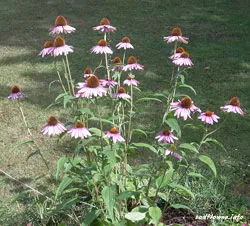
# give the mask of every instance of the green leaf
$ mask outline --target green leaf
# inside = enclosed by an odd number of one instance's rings
[[[200,156],[199,157],[200,161],[201,161],[209,166],[210,168],[213,172],[216,178],[217,174],[217,173],[215,165],[212,159],[207,156],[202,155]]]
[[[100,214],[100,211],[98,210],[92,210],[92,211],[88,213],[88,214],[84,216],[84,221],[82,222],[82,226],[87,226],[91,225],[92,222],[96,219],[97,219]]]
[[[158,188],[165,187],[171,182],[174,170],[173,169],[169,169],[165,174],[166,175],[162,175],[156,179],[156,185]]]
[[[130,212],[126,214],[125,213],[125,218],[133,222],[141,221],[142,220],[146,217],[146,213],[136,212]]]
[[[217,139],[212,138],[209,138],[205,139],[206,140],[202,143],[211,142],[212,142],[218,145],[219,146],[227,153],[227,151],[223,145],[223,144],[216,140]]]
[[[181,204],[173,204],[169,207],[172,207],[176,209],[187,209],[191,211],[191,210],[188,206]]]
[[[196,153],[199,153],[196,147],[193,145],[189,143],[183,143],[178,147],[185,149],[187,149]]]
[[[99,129],[97,128],[89,128],[90,133],[91,132],[95,134],[94,135],[101,137],[104,133]]]
[[[116,192],[114,187],[112,186],[105,186],[102,191],[101,193],[104,201],[105,206],[109,214],[109,216],[113,222],[114,220],[114,210],[115,200]]]
[[[65,95],[63,101],[64,108],[66,108],[67,104],[73,99],[76,98],[70,95]]]
[[[172,183],[173,184],[168,185],[173,188],[174,188],[174,191],[180,194],[186,194],[190,196],[194,199],[195,198],[193,193],[187,188],[181,185]]]
[[[57,199],[59,195],[61,195],[64,190],[65,189],[72,183],[73,179],[70,177],[65,177],[60,184],[56,192],[55,200],[56,199]]]
[[[139,195],[140,193],[141,192],[129,191],[123,191],[125,192],[121,192],[118,196],[117,199],[122,200],[129,198],[133,196]]]
[[[58,180],[60,176],[60,172],[65,163],[68,161],[66,157],[62,157],[58,160],[57,164],[56,179],[57,180]]]
[[[173,118],[168,118],[170,119],[165,120],[165,123],[170,126],[172,130],[176,131],[178,134],[178,136],[181,136],[181,129],[180,128],[177,120]]]
[[[156,225],[158,224],[161,218],[162,214],[162,212],[160,208],[158,207],[150,207],[149,210],[149,216],[150,216],[152,220],[151,223],[155,224]]]
[[[41,155],[41,154],[40,150],[37,150],[28,155],[27,160],[30,160],[28,159],[35,155]]]
[[[136,133],[142,134],[146,136],[144,137],[147,137],[147,133],[144,131],[140,129],[133,129],[131,132],[131,138],[133,134]]]
[[[185,84],[181,84],[183,85],[179,85],[179,87],[187,88],[191,89],[194,93],[196,95],[197,94],[195,90],[192,86]]]
[[[105,119],[101,119],[97,117],[92,117],[88,120],[98,121],[99,122],[100,121],[105,123],[112,124],[113,126],[113,122]]]
[[[200,178],[206,179],[203,177],[204,176],[198,173],[191,172],[187,174],[189,175],[187,176]]]
[[[152,152],[157,153],[158,153],[156,149],[151,145],[144,143],[133,143],[131,144],[137,147],[144,147],[150,149]]]
[[[94,117],[94,113],[88,108],[80,108],[79,110],[81,113],[90,115]]]
[[[137,103],[147,101],[152,101],[163,102],[161,100],[157,98],[146,97],[144,98],[140,98],[140,99],[135,102]]]
[[[60,94],[56,97],[55,102],[57,101],[66,95],[69,95],[66,93],[62,93]]]

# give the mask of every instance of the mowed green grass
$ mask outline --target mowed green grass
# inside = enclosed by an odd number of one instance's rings
[[[32,151],[26,146],[18,146],[21,142],[29,139],[16,102],[7,100],[12,84],[17,84],[21,86],[26,97],[21,103],[26,117],[36,140],[49,164],[53,173],[58,159],[62,156],[70,153],[69,145],[67,139],[57,146],[57,139],[42,136],[40,132],[49,115],[57,115],[64,121],[70,117],[64,109],[57,107],[46,109],[60,92],[60,88],[55,82],[49,90],[49,84],[57,78],[53,65],[53,58],[48,57],[44,58],[37,56],[45,41],[51,38],[48,33],[48,29],[52,26],[57,15],[63,15],[68,19],[69,23],[78,30],[74,33],[66,36],[66,43],[74,46],[74,54],[69,54],[69,59],[73,77],[77,82],[83,80],[83,70],[87,67],[96,67],[100,61],[100,57],[90,53],[90,49],[103,36],[92,30],[103,17],[108,17],[117,30],[112,36],[111,46],[117,44],[123,36],[129,36],[136,50],[128,51],[128,55],[134,55],[145,68],[144,73],[137,73],[137,77],[141,82],[141,90],[148,92],[161,92],[169,89],[172,65],[168,58],[171,53],[173,46],[163,42],[163,36],[169,35],[172,29],[177,26],[181,28],[184,36],[189,37],[190,41],[186,47],[195,65],[189,72],[185,81],[197,90],[197,96],[187,90],[180,91],[191,95],[196,105],[204,110],[209,109],[224,117],[218,108],[227,102],[234,96],[238,96],[241,100],[242,107],[246,112],[246,116],[232,115],[216,136],[226,147],[228,154],[219,149],[210,150],[210,154],[222,165],[222,172],[230,170],[241,178],[242,174],[250,175],[246,165],[250,163],[250,119],[249,114],[250,104],[249,100],[250,92],[250,59],[249,55],[250,45],[249,39],[250,27],[250,2],[246,0],[225,0],[201,1],[195,0],[183,1],[179,0],[159,1],[144,0],[138,1],[129,0],[125,1],[95,1],[73,0],[23,1],[11,0],[1,1],[0,20],[1,31],[0,36],[0,125],[1,129],[0,146],[0,168],[19,179],[31,185],[35,184],[34,180],[47,174],[46,168],[38,156],[25,160]],[[10,180],[5,180],[4,175],[0,175],[0,195],[1,199],[0,208],[2,214],[6,208],[8,213],[24,210],[20,204],[10,204],[11,200],[25,188]],[[163,110],[165,106],[149,104],[143,109],[139,109],[142,116],[138,121],[138,125],[148,131],[155,131],[159,130]],[[186,129],[186,141],[197,140],[200,135]],[[114,50],[114,56],[122,56],[122,51]],[[44,190],[49,182],[43,177]],[[148,161],[145,155],[142,160],[138,154],[138,161]],[[104,75],[98,74],[99,78]]]

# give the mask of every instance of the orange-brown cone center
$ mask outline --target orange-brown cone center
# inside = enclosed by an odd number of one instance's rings
[[[64,26],[68,24],[68,23],[64,16],[57,16],[56,20],[55,21],[55,26]]]
[[[57,117],[51,116],[50,116],[47,122],[49,126],[50,124],[52,126],[57,125],[58,122]]]
[[[113,60],[114,65],[115,64],[122,63],[121,59],[119,57],[115,57]]]
[[[102,39],[98,42],[98,46],[107,46],[108,45],[107,41],[106,41],[103,39]]]
[[[90,77],[86,80],[87,84],[87,87],[91,88],[95,88],[99,86],[99,79],[95,76],[94,75]]]
[[[54,46],[56,47],[60,47],[65,45],[65,41],[62,37],[58,36],[57,36],[54,41]]]
[[[114,127],[110,129],[110,133],[115,134],[116,134],[120,131],[116,130],[118,129]]]
[[[176,53],[180,53],[184,52],[184,48],[180,47],[179,46],[176,50]]]
[[[44,44],[44,48],[48,48],[53,47],[53,43],[50,41],[46,41]]]
[[[170,135],[170,131],[168,130],[164,130],[163,133],[165,136],[169,136]]]
[[[126,90],[122,87],[121,86],[118,90],[118,93],[126,93]]]
[[[230,105],[235,106],[241,107],[240,106],[240,101],[238,97],[233,97],[230,101]]]
[[[213,112],[212,112],[208,110],[208,111],[205,112],[205,115],[208,116],[212,116]]]
[[[17,93],[21,92],[21,90],[19,86],[15,85],[13,86],[12,87],[11,92],[13,93]]]
[[[127,37],[123,37],[122,40],[122,42],[126,43],[130,43],[130,38]]]
[[[171,149],[175,149],[177,147],[174,145],[170,145],[170,146]]]
[[[100,25],[110,25],[110,21],[106,18],[104,18],[100,21]]]
[[[129,76],[128,75],[127,80],[131,80],[133,79]]]
[[[87,68],[84,70],[84,74],[92,74],[93,73],[91,68]]]
[[[135,57],[134,56],[130,56],[128,59],[127,63],[129,64],[133,64],[137,63],[137,61]]]
[[[184,52],[181,53],[181,57],[184,58],[189,58],[189,53],[184,51]]]
[[[181,103],[181,107],[184,108],[191,108],[192,104],[192,100],[190,98],[186,97],[184,97],[183,99],[182,97]]]
[[[84,123],[79,121],[75,123],[75,127],[78,128],[84,128]]]
[[[171,33],[172,36],[182,36],[182,33],[180,28],[178,27],[177,27],[173,29]]]

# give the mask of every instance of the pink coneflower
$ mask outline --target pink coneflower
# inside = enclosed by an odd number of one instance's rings
[[[58,135],[64,132],[65,130],[66,132],[66,129],[63,124],[63,123],[60,122],[57,118],[58,117],[50,116],[48,120],[46,125],[43,127],[41,133],[42,131],[43,135],[49,134],[47,135],[52,136]]]
[[[201,115],[197,118],[199,119],[203,122],[205,123],[203,124],[209,124],[213,125],[214,122],[217,123],[219,118],[221,118],[215,114],[213,113],[215,112],[212,112],[208,110],[208,111],[205,112],[200,114]]]
[[[177,118],[183,117],[184,120],[187,120],[188,117],[191,118],[190,114],[192,113],[190,112],[201,112],[201,110],[193,104],[193,102],[189,97],[185,97],[181,99],[181,101],[171,103],[170,106],[170,111],[174,111],[175,109],[175,114],[173,115],[177,116]]]
[[[105,132],[105,136],[103,137],[107,138],[111,138],[113,139],[113,143],[120,142],[124,142],[125,140],[120,134],[118,130],[119,129],[113,128],[109,129],[111,130]]]
[[[175,65],[180,66],[184,66],[182,65],[187,66],[192,66],[194,65],[189,57],[189,56],[188,52],[184,52],[186,51],[182,52],[181,54],[178,58],[174,58],[174,60],[172,61]]]
[[[8,97],[8,99],[13,99],[11,100],[22,98],[24,97],[24,95],[21,91],[21,88],[19,86],[15,85],[13,85],[11,89],[11,93]]]
[[[110,21],[106,18],[104,18],[100,21],[100,25],[92,28],[94,29],[92,30],[96,30],[99,31],[103,33],[106,32],[110,32],[108,33],[113,32],[117,29],[116,28],[110,25]]]
[[[53,43],[50,41],[46,41],[44,45],[44,47],[39,54],[40,55],[43,57],[46,55],[54,55],[52,53],[54,48],[53,47]]]
[[[57,16],[56,20],[55,21],[55,27],[50,29],[50,34],[69,33],[74,32],[76,29],[73,27],[69,26],[67,21],[64,16]]]
[[[122,40],[122,42],[121,42],[116,45],[117,49],[121,49],[121,48],[125,49],[129,49],[130,48],[134,49],[134,48],[130,42],[130,38],[126,37],[123,37]]]
[[[139,81],[135,80],[137,79],[131,78],[129,75],[126,80],[124,80],[123,84],[126,85],[131,86],[132,85],[137,86],[139,83]]]
[[[84,78],[86,78],[94,75],[92,69],[93,68],[86,68],[84,71]]]
[[[113,94],[114,99],[115,98],[128,99],[132,98],[131,97],[131,96],[127,94],[125,89],[122,87],[120,87],[117,92]]]
[[[177,42],[181,42],[187,44],[188,42],[188,40],[187,42],[188,38],[182,36],[182,32],[180,28],[177,27],[173,29],[171,33],[171,36],[164,37],[164,41],[167,41],[167,43]]]
[[[108,86],[114,86],[118,84],[117,82],[111,79],[105,78],[107,79],[100,79],[100,84],[105,87],[106,86],[110,87]]]
[[[183,158],[182,156],[172,150],[167,149],[165,152],[166,157],[167,156],[170,155],[180,160]]]
[[[169,59],[173,60],[180,57],[182,53],[182,52],[186,51],[183,49],[185,48],[179,47],[176,49],[176,53],[170,56]]]
[[[143,68],[144,66],[137,63],[137,59],[133,56],[131,56],[128,58],[127,65],[123,67],[123,71],[132,70],[143,70]]]
[[[98,53],[102,54],[104,53],[107,54],[113,54],[113,52],[108,46],[107,40],[106,42],[104,39],[101,39],[96,46],[92,47],[91,49],[91,53],[95,52],[93,53],[100,54]]]
[[[66,55],[71,52],[73,52],[73,47],[65,44],[65,42],[64,38],[63,38],[59,36],[57,36],[54,41],[53,54],[52,52],[53,56],[64,55],[62,54]]]
[[[88,78],[85,83],[78,83],[78,87],[76,88],[81,89],[77,92],[76,97],[90,98],[99,96],[101,97],[106,95],[107,93],[107,89],[104,88],[100,85],[99,80],[97,77],[97,76],[94,75],[89,77]]]
[[[113,71],[117,69],[121,69],[125,66],[123,64],[122,66],[122,61],[119,57],[115,57],[113,60],[113,63],[114,65],[112,69]]]
[[[238,113],[242,115],[244,115],[245,114],[241,108],[240,107],[240,101],[238,97],[233,97],[230,101],[229,105],[227,105],[220,107],[221,110],[225,112],[229,112]]]
[[[87,128],[84,127],[84,123],[79,121],[77,122],[76,122],[74,127],[71,128],[68,132],[71,136],[73,138],[86,138],[90,136],[91,136],[91,135]]]
[[[156,137],[154,138],[159,140],[157,141],[159,142],[170,143],[174,143],[174,140],[178,140],[178,138],[173,135],[172,131],[166,130],[163,131],[158,133]]]

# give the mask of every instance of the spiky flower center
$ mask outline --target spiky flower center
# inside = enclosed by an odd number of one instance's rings
[[[110,25],[110,21],[106,18],[104,18],[100,21],[100,25]]]
[[[170,131],[168,130],[164,130],[163,133],[163,135],[168,136],[170,135]]]
[[[19,86],[15,85],[13,85],[11,91],[13,93],[17,93],[21,92],[21,90]]]
[[[50,116],[47,122],[49,126],[50,124],[52,126],[57,125],[58,121],[57,117],[53,116]]]
[[[191,108],[192,104],[192,100],[190,98],[186,97],[184,97],[183,99],[182,97],[181,104],[182,109],[183,108],[187,108],[187,109]]]
[[[110,133],[115,134],[117,134],[119,132],[117,128],[114,127],[110,129]]]
[[[121,86],[118,90],[118,93],[126,93],[126,90],[122,87]]]
[[[54,46],[57,47],[61,47],[65,45],[65,41],[64,38],[63,38],[59,36],[57,36],[54,41]]]
[[[230,101],[230,105],[235,106],[241,107],[240,106],[240,101],[238,97],[233,97]]]
[[[90,77],[86,80],[87,84],[87,87],[92,88],[97,88],[99,85],[99,78],[98,80],[97,76],[94,75]]]
[[[179,46],[176,50],[176,53],[180,53],[184,52],[184,48],[180,47]]]
[[[170,145],[170,146],[171,149],[175,149],[177,147],[174,145]]]
[[[84,70],[84,74],[92,74],[93,72],[92,73],[92,68],[87,68]]]
[[[64,16],[57,16],[56,20],[55,21],[55,26],[64,26],[68,24],[68,23]]]
[[[129,76],[128,75],[127,80],[131,80],[130,81],[133,79]]]
[[[173,29],[171,33],[172,36],[182,36],[182,33],[180,28],[178,27],[177,27]]]
[[[184,58],[189,58],[189,53],[184,51],[184,52],[181,53],[181,57]]]
[[[98,46],[103,46],[103,47],[108,45],[107,41],[103,39],[102,39],[98,42]]]
[[[114,64],[118,64],[122,63],[121,59],[119,57],[115,57],[113,60],[113,61]]]
[[[122,42],[126,43],[130,43],[130,38],[128,37],[123,37],[122,40]]]
[[[79,121],[75,123],[75,127],[78,128],[84,128],[84,123],[80,121]]]
[[[137,59],[133,56],[130,56],[128,59],[127,63],[130,64],[136,64],[137,63]]]
[[[208,110],[208,111],[205,112],[205,115],[208,116],[212,116],[213,112],[212,112]]]
[[[53,43],[50,41],[46,41],[44,44],[44,48],[48,48],[53,47]]]

